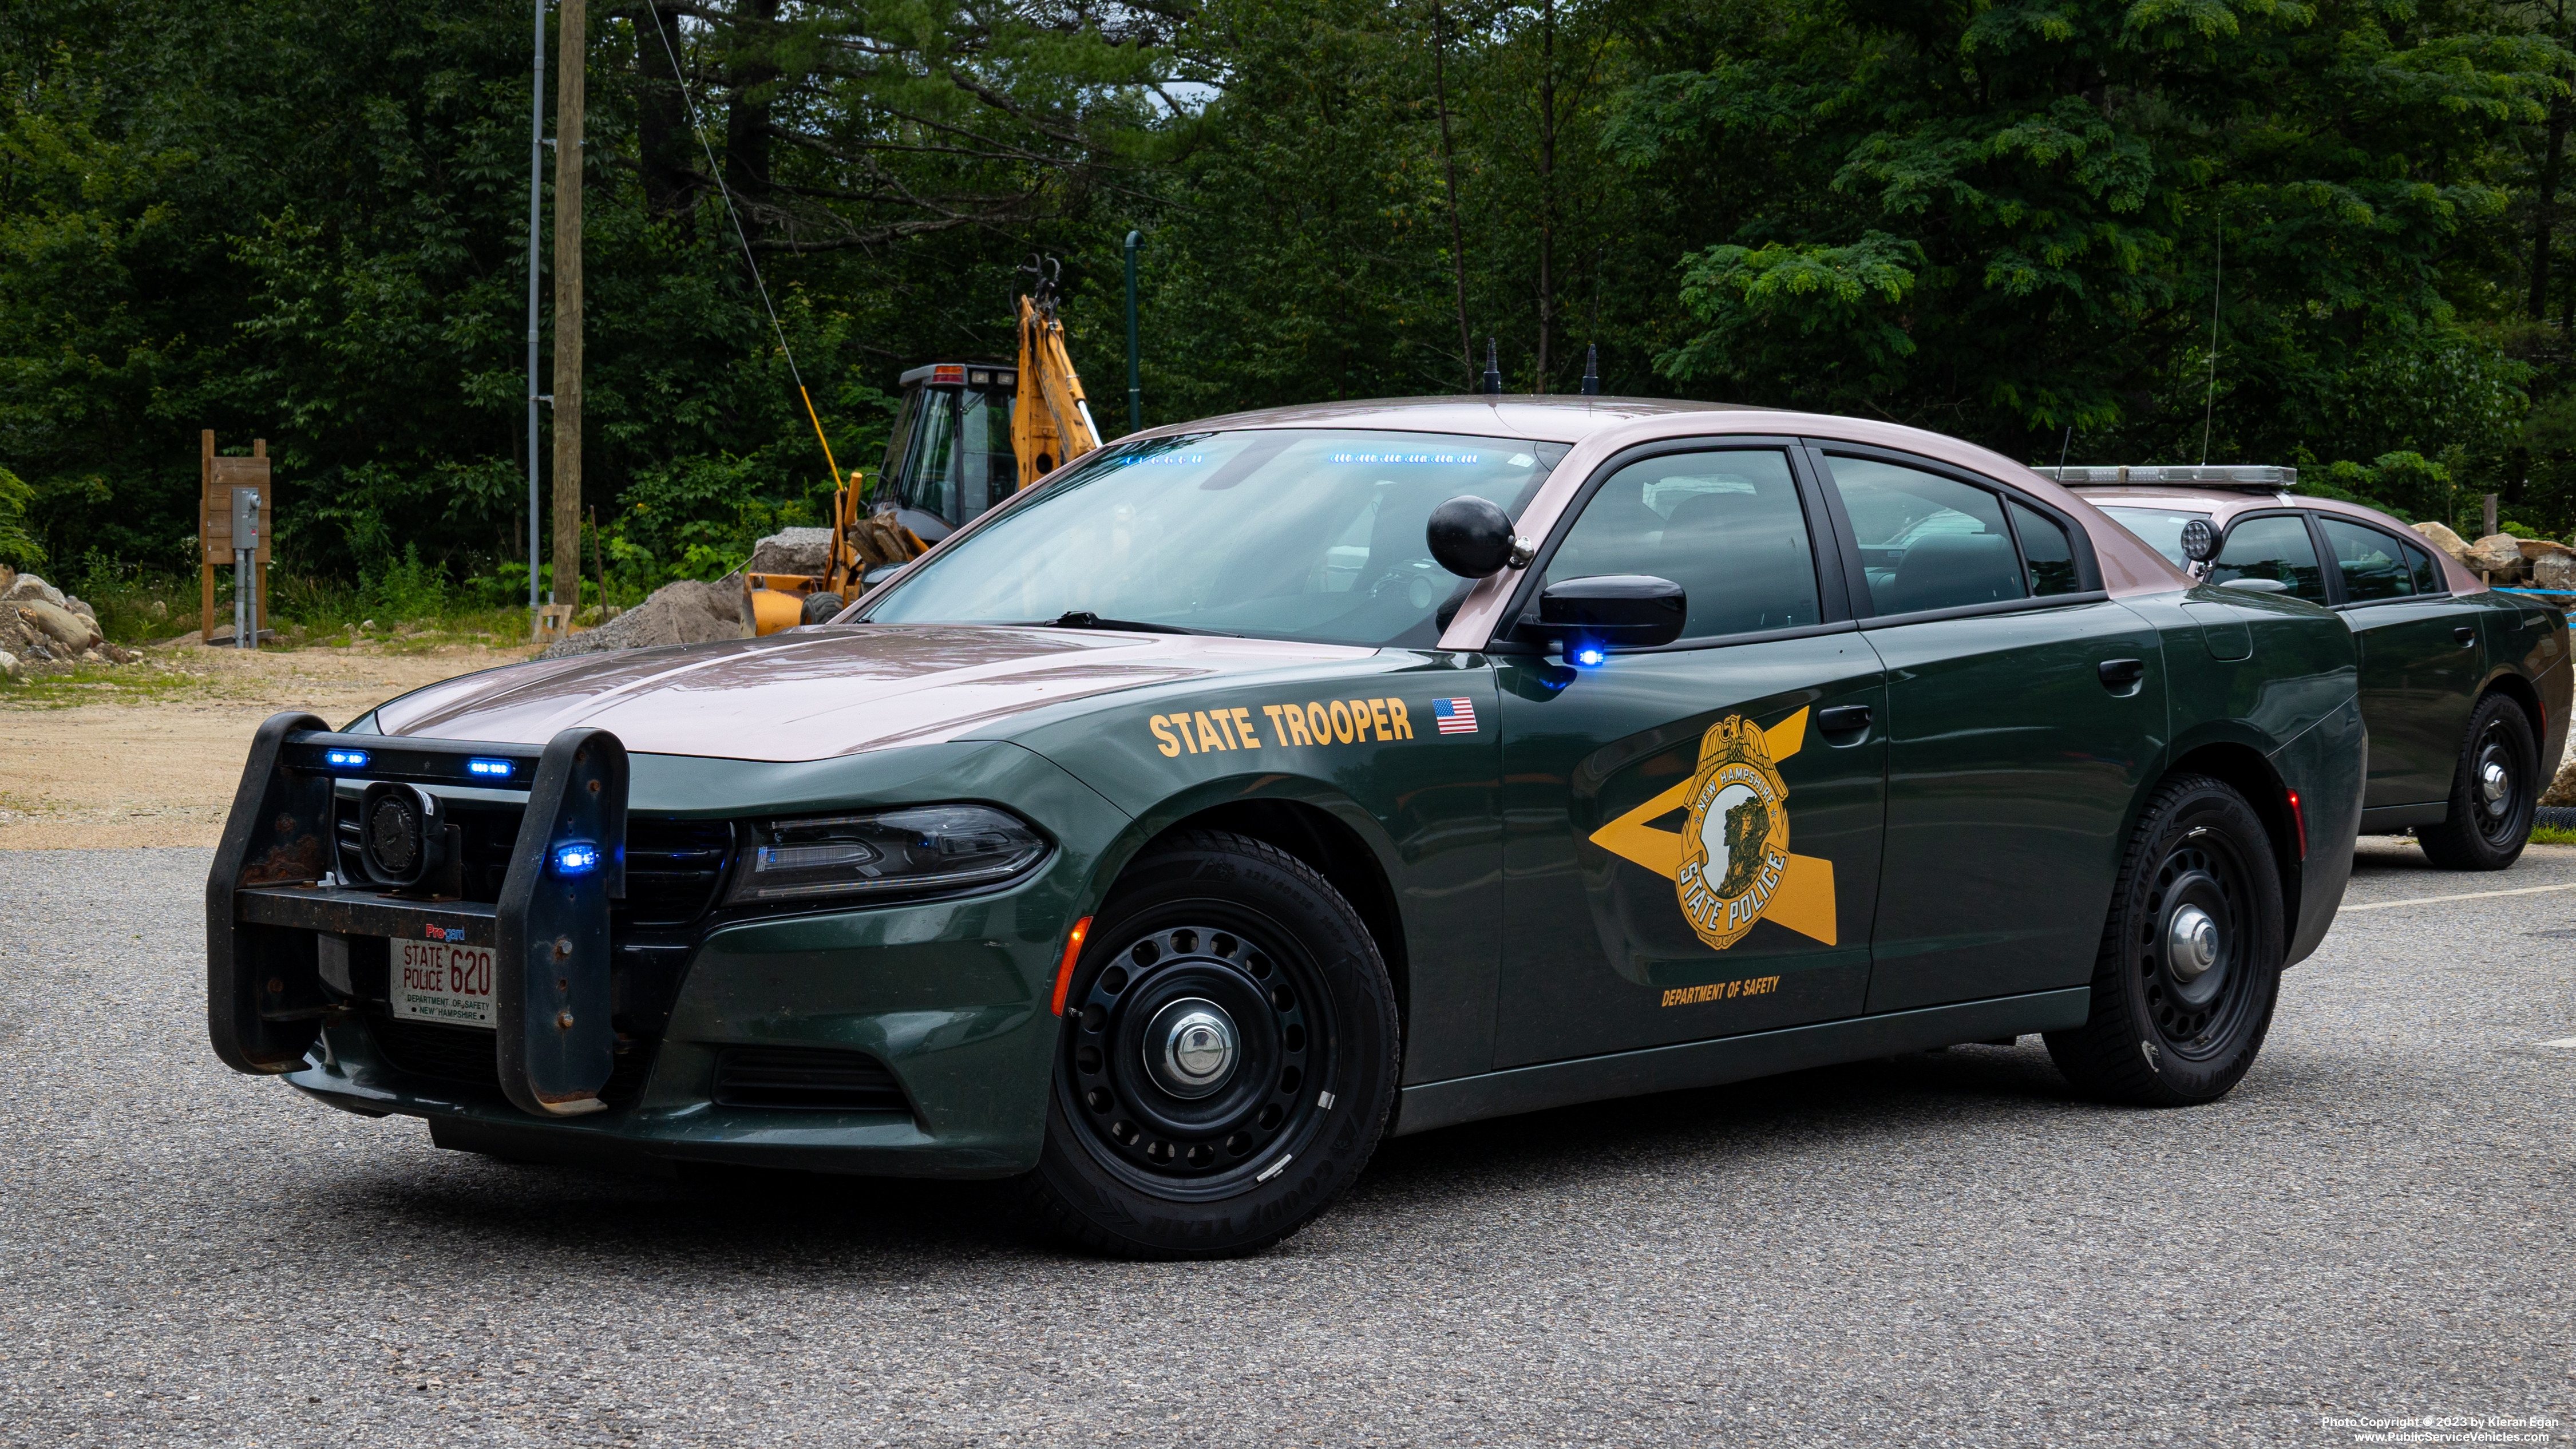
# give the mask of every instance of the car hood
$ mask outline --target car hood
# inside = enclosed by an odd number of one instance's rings
[[[826,625],[749,640],[590,654],[499,668],[433,685],[378,707],[374,722],[384,734],[542,744],[567,727],[598,727],[615,733],[630,751],[768,761],[806,761],[969,736],[1044,706],[1151,685],[1368,656],[1370,649],[1205,636],[1118,633],[1074,629],[945,625]]]

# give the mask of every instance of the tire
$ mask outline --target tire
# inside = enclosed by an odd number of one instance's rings
[[[1254,1253],[1299,1230],[1349,1185],[1381,1139],[1397,1086],[1400,1033],[1393,992],[1377,946],[1351,905],[1306,864],[1264,843],[1229,832],[1183,831],[1132,864],[1100,911],[1069,985],[1040,1164],[1024,1182],[1047,1226],[1090,1251],[1136,1258],[1211,1258]]]
[[[2428,860],[2443,869],[2489,871],[2507,869],[2519,859],[2532,828],[2539,793],[2544,786],[2530,723],[2520,706],[2504,694],[2490,693],[2480,700],[2464,734],[2446,818],[2438,825],[2417,828],[2416,836]]]
[[[825,591],[810,594],[804,599],[802,610],[802,622],[806,624],[817,624],[826,622],[845,608],[846,604],[840,595]]]
[[[2062,1072],[2082,1091],[2108,1100],[2142,1106],[2182,1106],[2215,1100],[2233,1089],[2256,1059],[2272,1018],[2286,946],[2285,902],[2270,838],[2249,804],[2231,787],[2209,777],[2183,774],[2156,789],[2124,853],[2093,978],[2089,1019],[2079,1029],[2045,1034],[2046,1047]],[[2210,923],[2205,956],[2188,948],[2191,910]]]

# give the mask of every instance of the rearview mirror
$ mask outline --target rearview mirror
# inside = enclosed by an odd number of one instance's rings
[[[1663,578],[1639,575],[1603,575],[1564,580],[1548,585],[1539,596],[1535,631],[1565,641],[1570,658],[1582,645],[1642,647],[1668,643],[1679,637],[1686,621],[1687,605],[1684,587]]]
[[[1447,571],[1464,578],[1482,579],[1510,566],[1525,566],[1531,557],[1530,545],[1515,536],[1511,519],[1500,506],[1480,497],[1464,495],[1445,501],[1432,511],[1426,525],[1426,542],[1431,558]]]

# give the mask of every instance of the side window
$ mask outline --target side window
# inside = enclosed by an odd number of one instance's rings
[[[2430,552],[2422,547],[2409,543],[2406,550],[2417,594],[2426,595],[2448,593],[2448,585],[2444,575]]]
[[[2319,519],[2328,544],[2334,555],[2348,604],[2412,596],[2416,591],[2405,556],[2405,545],[2379,530],[2337,519]]]
[[[2022,552],[2025,583],[2030,594],[2035,597],[2079,592],[2080,588],[2074,555],[2064,526],[2015,499],[2007,504]]]
[[[1688,613],[1682,639],[1698,639],[1816,624],[1822,620],[1816,571],[1805,516],[1786,457],[1779,452],[1746,450],[1667,455],[1630,464],[1603,482],[1549,563],[1543,582],[1606,574],[1644,574],[1670,579],[1686,590]]]
[[[2005,525],[2001,501],[1991,492],[1927,472],[1873,460],[1836,457],[1831,462],[1833,481],[1852,520],[1876,613],[1890,615],[2026,598],[2022,568]]]
[[[2254,579],[2280,583],[2284,592],[2321,604],[2326,602],[2323,577],[2304,519],[2277,515],[2249,518],[2234,525],[2208,576],[2210,583],[2224,584],[2237,579]]]

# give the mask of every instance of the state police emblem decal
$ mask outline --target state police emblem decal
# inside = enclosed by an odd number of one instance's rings
[[[1788,790],[1770,754],[1764,730],[1740,716],[1730,716],[1709,727],[1702,739],[1697,770],[1688,790],[1682,861],[1674,883],[1682,912],[1700,939],[1713,949],[1724,950],[1739,941],[1766,912],[1789,864],[1789,819],[1784,803]]]

